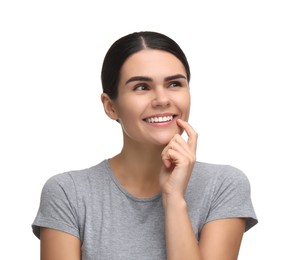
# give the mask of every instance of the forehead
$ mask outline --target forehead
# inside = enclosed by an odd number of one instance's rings
[[[152,49],[144,49],[130,56],[124,63],[121,69],[120,78],[127,78],[135,76],[148,76],[153,78],[156,77],[166,77],[170,75],[182,74],[186,76],[186,71],[184,66],[180,60],[177,57],[170,53],[165,51]]]

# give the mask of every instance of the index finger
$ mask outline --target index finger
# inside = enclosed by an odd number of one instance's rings
[[[189,123],[181,119],[177,119],[177,124],[184,129],[188,136],[188,138],[187,142],[189,146],[194,146],[194,144],[196,149],[196,147],[198,135],[197,133]]]

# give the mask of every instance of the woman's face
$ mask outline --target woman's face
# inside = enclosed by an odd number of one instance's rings
[[[182,134],[182,130],[177,126],[176,119],[180,118],[186,121],[188,120],[190,107],[190,95],[186,72],[184,67],[180,60],[170,53],[159,50],[146,49],[138,52],[130,56],[123,65],[120,74],[117,99],[113,101],[114,107],[124,132],[124,137],[137,142],[141,143],[157,145],[166,145],[176,133]]]

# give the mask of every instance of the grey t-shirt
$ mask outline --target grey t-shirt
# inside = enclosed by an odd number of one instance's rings
[[[107,159],[95,166],[87,169],[59,174],[50,178],[43,187],[39,210],[32,226],[34,234],[39,238],[41,226],[64,231],[81,239],[82,260],[112,260],[153,259],[157,260],[166,259],[164,216],[161,193],[149,198],[138,198],[130,194],[122,187],[113,174]],[[258,222],[251,201],[249,181],[243,172],[231,166],[210,164],[200,162],[196,162],[185,195],[191,221],[196,237],[200,238],[201,230],[205,223],[217,219],[239,217],[247,218],[246,231]]]

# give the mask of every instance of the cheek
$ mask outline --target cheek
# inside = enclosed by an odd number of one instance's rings
[[[129,119],[131,117],[137,117],[141,116],[141,115],[147,106],[147,100],[142,97],[140,98],[133,98],[127,97],[127,98],[119,100],[119,101],[117,105],[117,109],[119,117],[125,118],[124,117]]]
[[[183,98],[180,103],[181,107],[181,111],[182,110],[185,117],[185,119],[184,117],[185,121],[188,121],[190,112],[190,107],[191,103],[190,96],[187,96],[183,97]]]
[[[125,103],[119,104],[119,106],[117,108],[117,113],[119,118],[122,122],[126,124],[130,124],[134,122],[136,117],[139,117],[139,110],[136,103],[127,101]]]
[[[177,101],[182,110],[185,111],[189,112],[191,103],[190,96],[188,93],[187,94],[180,97]]]

